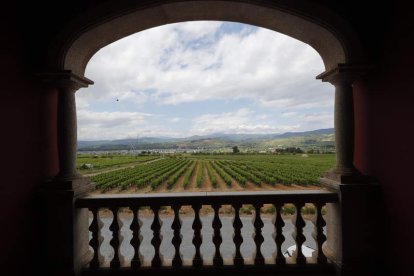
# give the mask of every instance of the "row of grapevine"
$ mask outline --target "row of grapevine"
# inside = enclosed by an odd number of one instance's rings
[[[277,183],[277,179],[270,173],[266,171],[262,170],[262,168],[257,168],[251,165],[241,162],[235,162],[227,161],[227,163],[225,163],[235,170],[242,173],[244,172],[246,177],[252,182],[257,185],[260,186],[259,180],[262,183],[266,183],[272,185],[276,184]]]
[[[93,177],[92,176],[92,180],[97,183],[97,187],[105,191],[117,187],[121,189],[125,189],[130,186],[134,185],[138,188],[144,187],[149,184],[150,180],[164,174],[169,171],[174,169],[177,165],[177,163],[181,163],[186,161],[183,159],[169,159],[162,162],[158,161],[150,164],[135,167],[111,172]]]
[[[256,174],[254,170],[249,170],[243,169],[239,167],[240,163],[238,162],[222,161],[221,164],[225,167],[229,168],[230,169],[235,173],[241,176],[258,186],[260,186],[262,182],[266,182],[265,179],[264,179]]]
[[[282,184],[286,185],[297,184],[305,185],[318,183],[318,179],[325,168],[332,165],[332,157],[326,156],[303,158],[300,156],[270,156],[272,155],[255,156],[231,155],[219,156],[187,157],[186,155],[172,158],[159,158],[148,163],[136,165],[135,167],[121,169],[93,176],[92,179],[97,185],[99,189],[106,191],[114,188],[125,189],[132,185],[138,188],[145,187],[149,185],[154,189],[158,188],[162,183],[166,183],[166,188],[171,189],[182,176],[182,188],[187,189],[190,184],[190,180],[194,178],[196,188],[202,188],[204,184],[209,179],[213,188],[218,188],[218,180],[222,179],[227,186],[231,187],[234,181],[243,186],[250,182],[258,186],[265,184],[275,185],[276,184]],[[204,170],[206,170],[206,174],[204,177]]]
[[[304,168],[294,168],[288,164],[279,164],[251,162],[249,167],[253,170],[257,170],[264,174],[265,174],[272,178],[271,184],[278,183],[287,185],[294,184],[303,184],[301,185],[312,184],[317,181],[317,176],[310,175],[308,170]]]
[[[206,165],[208,176],[210,180],[211,184],[213,188],[217,188],[218,184],[217,179],[213,171],[213,167],[212,169],[211,165],[209,161],[206,161]]]
[[[219,175],[221,177],[228,187],[231,187],[232,183],[232,179],[230,175],[223,170],[222,168],[217,165],[215,161],[212,161],[211,164],[214,169]]]
[[[261,182],[273,185],[278,183],[287,185],[294,184],[299,184],[303,185],[310,184],[314,184],[318,183],[318,179],[320,176],[320,170],[313,169],[312,166],[301,164],[294,167],[288,162],[280,162],[276,164],[273,162],[257,162],[247,161],[243,162],[235,161],[230,161],[218,161],[222,168],[226,170],[229,174],[239,182],[240,180],[238,174],[244,177],[257,185]],[[242,184],[243,179],[241,179]]]
[[[228,166],[221,161],[216,161],[216,164],[223,170],[239,183],[241,186],[245,186],[247,179],[242,175],[238,173]]]
[[[184,175],[183,181],[183,185],[184,189],[187,189],[189,185],[191,176],[193,175],[196,163],[194,160],[191,165]]]
[[[234,161],[234,165],[238,166],[241,168],[247,164],[249,168],[248,171],[260,179],[265,183],[274,184],[278,183],[287,185],[294,184],[300,184],[304,185],[309,184],[317,184],[323,172],[333,167],[335,160],[335,155],[327,154],[322,154],[318,155],[308,155],[304,156],[300,155],[220,155],[208,155],[201,157],[210,160],[219,160]]]
[[[197,188],[201,188],[202,185],[204,181],[203,172],[203,164],[201,160],[199,160],[198,163],[197,175],[196,180],[196,184]]]
[[[145,178],[147,176],[157,172],[161,170],[168,169],[177,161],[173,160],[162,160],[150,164],[114,171],[108,173],[102,174],[92,177],[92,181],[97,182],[97,187],[103,190],[107,190],[112,188],[119,187],[123,189],[135,182],[133,180]]]
[[[191,163],[193,163],[193,161],[187,161],[183,166],[179,168],[176,172],[169,177],[167,181],[167,189],[171,189],[173,186],[177,181],[184,173],[190,166],[191,168]]]
[[[180,160],[180,161],[176,163],[173,167],[166,171],[157,175],[152,176],[148,181],[148,183],[150,183],[152,189],[156,189],[159,185],[165,181],[172,175],[177,171],[178,171],[183,167],[187,165],[190,161],[188,160]]]
[[[263,175],[266,180],[266,183],[273,185],[278,184],[282,184],[289,185],[294,183],[293,179],[289,179],[284,176],[286,169],[282,170],[277,169],[280,165],[279,163],[276,167],[275,164],[268,163],[250,162],[245,162],[247,163],[242,163],[249,171],[256,172],[262,175]]]
[[[155,178],[156,179],[164,175],[169,172],[174,170],[181,164],[185,162],[185,160],[184,159],[180,160],[178,158],[178,161],[176,161],[167,166],[155,169],[144,174],[140,176],[136,176],[131,182],[130,180],[130,185],[134,185],[138,188],[141,188],[153,183]]]

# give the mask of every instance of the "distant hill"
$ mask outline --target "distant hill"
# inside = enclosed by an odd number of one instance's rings
[[[289,132],[281,134],[234,134],[216,133],[208,135],[198,136],[192,136],[183,138],[161,137],[143,137],[135,139],[104,140],[94,141],[78,141],[78,151],[125,150],[135,149],[140,150],[167,149],[212,149],[221,149],[238,146],[242,149],[257,150],[262,150],[270,148],[297,147],[301,147],[307,149],[312,148],[321,149],[334,147],[334,128],[329,128],[303,132]]]
[[[286,132],[286,133],[274,136],[274,138],[282,138],[299,137],[315,135],[325,135],[334,134],[334,130],[333,128],[329,128],[327,129],[320,129],[311,131],[301,132]]]

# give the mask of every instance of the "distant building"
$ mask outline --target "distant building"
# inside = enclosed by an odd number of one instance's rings
[[[94,165],[89,163],[86,163],[82,165],[81,168],[82,169],[93,169],[94,167]]]

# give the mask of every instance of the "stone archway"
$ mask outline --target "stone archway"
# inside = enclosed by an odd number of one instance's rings
[[[335,119],[337,158],[337,165],[334,178],[348,181],[342,177],[358,174],[353,165],[354,136],[352,83],[366,68],[354,65],[363,63],[363,54],[357,39],[349,30],[345,23],[336,15],[314,4],[310,6],[304,1],[299,1],[300,5],[270,1],[211,1],[207,0],[191,1],[180,1],[145,1],[145,3],[131,3],[127,1],[109,1],[95,9],[86,12],[58,35],[48,57],[48,65],[50,72],[41,76],[53,83],[61,91],[59,98],[58,136],[60,169],[59,178],[70,179],[77,177],[75,165],[76,151],[76,113],[74,93],[81,87],[86,87],[93,82],[84,77],[85,68],[91,57],[100,49],[115,41],[132,34],[150,28],[171,23],[196,20],[215,20],[241,22],[270,29],[297,39],[312,46],[322,57],[326,71],[317,77],[336,86]]]
[[[245,23],[262,27],[279,32],[299,40],[312,46],[322,57],[326,70],[334,69],[338,64],[349,63],[361,63],[363,55],[358,41],[345,24],[339,17],[316,5],[306,5],[305,1],[298,1],[303,5],[298,5],[276,1],[210,1],[206,0],[196,1],[148,1],[138,4],[132,4],[127,1],[110,1],[98,9],[85,12],[84,16],[66,28],[56,39],[48,57],[49,67],[53,70],[69,70],[78,75],[82,76],[89,60],[98,50],[117,40],[137,32],[150,28],[166,24],[188,21],[203,20],[231,21]]]
[[[71,191],[64,198],[66,205],[60,205],[61,212],[69,213],[68,219],[60,223],[63,229],[72,229],[55,238],[77,245],[79,241],[87,239],[87,214],[73,211],[73,200],[91,187],[77,174],[75,165],[77,138],[75,92],[80,88],[94,83],[84,76],[86,66],[92,56],[100,49],[117,40],[140,31],[165,24],[197,20],[211,20],[232,21],[250,24],[270,29],[288,35],[312,46],[322,57],[326,71],[317,77],[332,83],[335,87],[335,130],[337,154],[337,166],[331,177],[335,182],[341,184],[353,182],[360,176],[353,165],[354,137],[353,96],[352,83],[367,69],[359,64],[364,64],[364,56],[358,40],[340,17],[319,6],[301,0],[297,1],[237,1],[233,0],[215,1],[200,0],[196,1],[149,1],[109,0],[95,9],[87,11],[58,35],[47,56],[49,72],[38,75],[59,90],[58,105],[58,129],[59,173],[56,177],[53,189],[60,190],[55,195],[61,195],[61,190]],[[339,234],[329,238],[331,255],[334,260],[343,261],[346,256],[342,249],[341,226],[341,208],[332,205],[331,220],[332,230]],[[66,253],[72,260],[76,270],[81,266],[82,258],[88,248],[72,248]]]

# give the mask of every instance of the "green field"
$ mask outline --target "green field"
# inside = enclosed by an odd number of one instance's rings
[[[137,155],[139,156],[127,155],[98,155],[82,154],[78,154],[76,164],[77,169],[84,173],[87,172],[91,172],[98,171],[105,168],[112,168],[121,167],[122,165],[126,165],[138,163],[143,163],[161,158],[157,155],[151,156],[143,156]],[[93,166],[88,169],[88,164]]]
[[[97,184],[97,188],[102,191],[121,192],[127,190],[133,192],[166,191],[171,190],[177,191],[194,190],[241,190],[274,189],[287,186],[297,185],[306,186],[318,184],[318,178],[326,171],[335,165],[335,155],[331,154],[289,155],[272,155],[268,154],[258,155],[231,154],[219,155],[187,155],[147,156],[129,156],[97,157],[83,155],[78,157],[78,166],[88,161],[100,168],[104,167],[111,171],[104,172],[91,176],[92,180]],[[126,167],[113,170],[112,167],[123,165]]]

